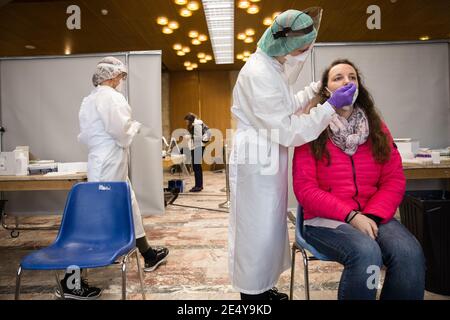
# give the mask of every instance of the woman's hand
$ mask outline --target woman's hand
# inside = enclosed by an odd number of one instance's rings
[[[371,219],[367,217],[362,214],[357,214],[350,222],[351,225],[374,240],[377,238],[378,234],[378,228],[375,222]]]

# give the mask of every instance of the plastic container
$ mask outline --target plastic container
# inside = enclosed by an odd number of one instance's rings
[[[401,221],[407,228],[418,240],[421,244],[425,255],[427,268],[426,275],[426,290],[443,295],[450,295],[450,192],[442,190],[429,190],[425,191],[407,191],[404,199],[400,207]]]
[[[15,159],[16,163],[16,176],[24,176],[28,175],[28,160],[24,154],[22,153],[18,153]]]

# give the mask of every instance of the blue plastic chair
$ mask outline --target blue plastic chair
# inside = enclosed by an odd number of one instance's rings
[[[291,271],[290,294],[290,300],[294,299],[293,298],[294,279],[295,269],[295,255],[299,250],[302,254],[303,258],[304,270],[305,292],[305,296],[306,300],[310,300],[309,283],[309,278],[308,265],[309,261],[333,261],[317,250],[311,245],[307,243],[304,237],[304,223],[303,210],[300,204],[297,209],[295,240],[292,247],[292,258]],[[308,256],[306,250],[310,252],[313,256]]]
[[[79,183],[72,188],[67,199],[59,233],[53,244],[48,247],[32,253],[23,258],[17,271],[16,280],[16,290],[15,299],[19,300],[22,270],[54,270],[59,290],[63,293],[59,279],[57,270],[63,270],[75,266],[81,269],[104,267],[121,262],[122,272],[122,299],[126,300],[126,279],[127,263],[130,256],[135,253],[143,299],[145,299],[143,276],[135,243],[135,237],[131,201],[130,186],[125,182],[97,182],[93,183]]]

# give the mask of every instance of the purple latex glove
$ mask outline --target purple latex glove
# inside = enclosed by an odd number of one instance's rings
[[[355,84],[354,83],[350,83],[335,91],[332,95],[328,100],[328,101],[331,105],[337,109],[339,109],[345,106],[351,105],[353,100],[353,98],[357,88]]]

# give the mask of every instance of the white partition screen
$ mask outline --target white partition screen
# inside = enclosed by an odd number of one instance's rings
[[[3,139],[2,151],[12,151],[17,145],[29,145],[31,154],[40,159],[47,159],[63,162],[87,161],[87,149],[76,140],[79,132],[78,113],[82,99],[89,94],[93,87],[91,82],[92,74],[98,61],[105,55],[82,55],[76,56],[21,58],[0,60],[1,110],[1,125],[7,129]],[[135,177],[138,173],[137,183],[134,187],[144,215],[159,214],[164,211],[162,168],[160,156],[160,146],[154,143],[155,138],[160,138],[162,129],[161,120],[161,92],[160,88],[161,52],[125,53],[112,54],[127,64],[129,68],[128,84],[129,100],[134,118],[152,129],[152,133],[136,138],[136,147],[132,147],[132,171]],[[58,192],[40,191],[38,192],[11,192],[4,195],[9,200],[7,206],[8,213],[17,214],[45,214],[62,213],[67,192]]]

